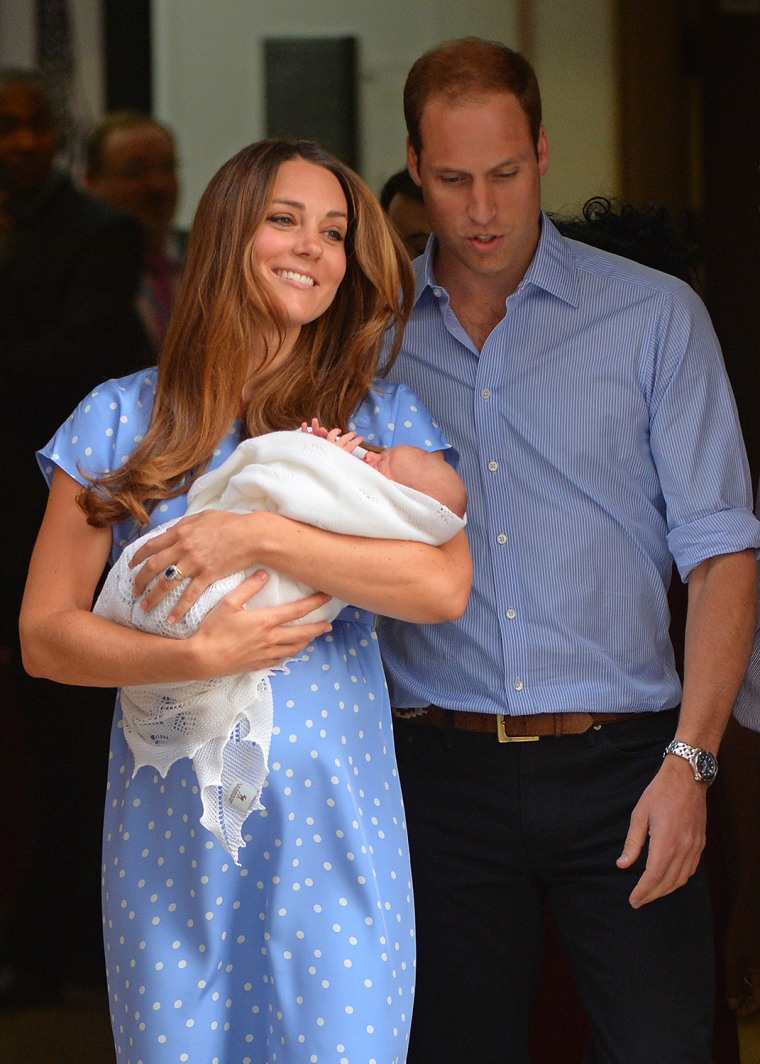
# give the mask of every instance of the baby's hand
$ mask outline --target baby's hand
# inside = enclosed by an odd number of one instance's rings
[[[343,434],[339,428],[328,430],[322,426],[317,418],[312,418],[311,423],[303,422],[301,426],[301,431],[313,434],[335,444],[350,453],[354,452],[363,441],[363,437],[352,431],[347,432]]]

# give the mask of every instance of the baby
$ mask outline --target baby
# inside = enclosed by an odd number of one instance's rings
[[[445,506],[460,518],[464,518],[466,506],[466,489],[460,477],[439,452],[429,452],[409,444],[401,444],[385,449],[366,448],[362,446],[363,438],[353,431],[342,433],[340,429],[327,430],[321,425],[316,417],[310,423],[302,422],[301,431],[323,438],[359,458],[393,482],[404,485],[429,496]]]
[[[349,535],[413,540],[439,545],[464,528],[465,491],[460,478],[442,457],[404,444],[379,452],[364,448],[357,433],[323,429],[315,418],[300,431],[275,432],[243,441],[226,461],[197,480],[189,491],[187,514],[210,508],[242,513],[265,509],[320,528]],[[178,758],[191,757],[201,791],[203,812],[200,822],[218,838],[237,863],[243,824],[251,809],[262,809],[260,794],[267,774],[272,725],[271,670],[176,684],[127,686],[120,691],[124,733],[135,758],[135,771],[150,765],[164,775]],[[166,572],[176,583],[152,611],[144,612],[134,591],[135,572],[128,563],[144,541],[166,530],[164,524],[127,546],[110,572],[93,611],[123,625],[176,638],[193,636],[209,610],[251,573],[266,566],[256,565],[210,584],[179,622],[170,625],[167,620],[189,580]],[[312,589],[268,568],[269,580],[246,607],[256,608],[288,602],[311,593]],[[334,619],[346,604],[332,598],[309,619]]]

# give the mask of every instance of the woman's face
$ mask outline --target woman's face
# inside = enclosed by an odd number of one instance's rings
[[[254,265],[282,309],[288,328],[288,337],[292,343],[303,325],[316,319],[330,306],[346,271],[345,237],[348,226],[348,209],[345,195],[336,177],[324,167],[296,158],[281,164],[274,182],[270,204],[255,239],[252,252]]]

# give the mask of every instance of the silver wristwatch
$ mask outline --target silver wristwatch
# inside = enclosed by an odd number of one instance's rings
[[[684,742],[674,739],[669,743],[664,752],[663,757],[672,754],[683,758],[688,761],[692,768],[695,780],[709,786],[717,778],[718,766],[716,756],[710,751],[692,746]]]

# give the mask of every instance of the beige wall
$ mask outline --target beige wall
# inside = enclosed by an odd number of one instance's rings
[[[550,144],[550,166],[543,185],[544,204],[551,210],[576,210],[589,196],[599,194],[614,196],[621,194],[618,155],[618,127],[615,74],[614,7],[612,0],[534,0],[531,6],[533,10],[533,43],[529,56],[537,72],[542,92],[545,124]]]

